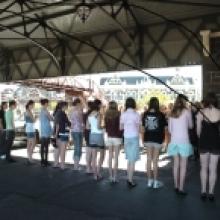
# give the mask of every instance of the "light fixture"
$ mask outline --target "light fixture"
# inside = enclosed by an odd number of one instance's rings
[[[91,13],[91,9],[86,1],[87,0],[82,0],[82,3],[78,5],[77,12],[78,16],[81,20],[84,24],[88,18],[89,17]]]

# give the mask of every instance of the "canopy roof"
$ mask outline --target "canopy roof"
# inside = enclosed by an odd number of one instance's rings
[[[85,35],[89,35],[123,29],[131,28],[140,25],[159,23],[164,22],[153,14],[147,13],[139,8],[134,8],[133,4],[140,6],[174,20],[184,19],[192,17],[203,16],[210,14],[219,13],[220,7],[219,0],[150,0],[66,0],[7,0],[0,4],[0,24],[19,32],[23,33],[40,42],[46,43],[45,38],[52,40],[55,38],[54,34],[47,30],[46,34],[43,26],[44,22],[51,26],[56,28],[64,32],[81,36]],[[30,44],[30,42],[23,37],[8,30],[0,26],[0,43],[6,47],[15,47]],[[82,4],[90,8],[90,14],[84,23],[79,16]]]

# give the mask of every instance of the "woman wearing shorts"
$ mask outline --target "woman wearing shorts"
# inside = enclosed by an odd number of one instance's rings
[[[122,143],[122,133],[120,130],[120,113],[118,110],[118,106],[116,102],[112,100],[109,104],[109,107],[105,115],[105,127],[107,135],[107,139],[106,144],[109,150],[109,176],[110,182],[115,183],[117,182],[118,159],[119,154],[121,145]],[[113,160],[114,157],[114,172],[112,166]]]
[[[147,169],[148,183],[148,187],[159,188],[163,185],[159,180],[158,182],[158,160],[161,147],[165,137],[165,132],[167,124],[166,118],[164,114],[160,111],[159,106],[159,102],[158,98],[154,97],[153,96],[150,100],[148,109],[144,114],[142,119],[142,123],[144,134],[143,142],[145,147],[147,148]],[[153,170],[153,174],[152,176],[152,172]]]
[[[103,116],[100,111],[100,102],[99,100],[95,100],[92,105],[91,113],[89,114],[87,122],[87,129],[90,129],[89,141],[89,145],[91,149],[92,157],[92,171],[94,175],[95,180],[98,180],[102,178],[101,173],[101,169],[104,159],[105,144],[104,143],[104,131],[102,126]],[[99,150],[100,152],[100,157],[97,165],[97,154]]]
[[[169,143],[168,150],[168,155],[173,156],[174,160],[173,167],[173,174],[174,178],[175,192],[178,194],[184,196],[188,194],[184,191],[185,176],[186,176],[188,157],[193,154],[193,149],[191,144],[190,143],[189,135],[189,131],[193,126],[192,117],[191,113],[186,107],[186,97],[183,96],[185,95],[179,95],[176,100],[172,111],[171,112],[168,123],[168,129],[171,136],[171,142]]]
[[[25,128],[27,139],[27,155],[28,159],[27,161],[27,165],[29,165],[33,163],[33,158],[32,160],[33,152],[36,144],[36,140],[35,123],[35,118],[32,111],[33,111],[34,105],[35,105],[34,101],[30,100],[26,105],[25,120]]]
[[[136,107],[136,103],[134,99],[132,98],[127,98],[125,106],[126,111],[121,115],[120,120],[120,130],[124,130],[124,143],[126,158],[128,160],[127,169],[127,183],[128,187],[132,188],[136,186],[137,185],[133,180],[133,176],[135,169],[135,164],[137,160],[139,160],[140,155],[139,154],[139,137],[141,126],[141,118],[139,114],[135,111]]]
[[[201,199],[205,201],[208,197],[210,201],[214,201],[214,191],[217,178],[217,171],[218,163],[220,152],[220,111],[218,108],[218,100],[216,94],[212,93],[209,93],[206,98],[204,103],[205,107],[202,111],[203,114],[199,113],[197,117],[197,132],[199,139],[199,145],[200,159],[201,169],[200,173],[201,183]],[[207,188],[207,182],[210,183]],[[208,190],[208,195],[207,193]]]
[[[56,155],[55,162],[54,166],[57,167],[59,164],[59,157],[60,159],[60,167],[61,169],[65,169],[65,157],[66,149],[69,139],[69,128],[71,124],[69,120],[65,111],[66,111],[68,107],[68,103],[66,102],[61,102],[60,105],[60,110],[57,112],[56,117],[56,123],[55,127],[56,129],[55,136],[58,147],[58,151]]]
[[[86,125],[88,118],[88,117],[90,114],[92,110],[92,108],[93,102],[91,101],[90,100],[87,104],[87,109],[86,114],[85,112],[83,116],[84,126],[84,137],[86,145],[86,173],[88,174],[92,174],[92,164],[91,166],[92,158],[92,150],[89,145],[89,141],[90,129],[87,129]]]

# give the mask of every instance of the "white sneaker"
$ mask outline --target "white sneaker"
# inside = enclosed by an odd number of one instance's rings
[[[154,182],[153,179],[149,179],[147,184],[148,188],[152,187]]]
[[[159,181],[155,180],[157,181],[154,181],[153,186],[154,189],[157,189],[163,187],[163,183]]]

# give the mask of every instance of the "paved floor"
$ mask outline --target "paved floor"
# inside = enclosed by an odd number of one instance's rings
[[[199,177],[199,165],[191,160],[187,180],[187,190],[189,193],[186,198],[182,198],[176,195],[173,191],[172,185],[171,162],[160,168],[161,180],[164,182],[165,186],[159,190],[147,189],[145,175],[143,172],[137,172],[135,176],[138,186],[134,189],[128,189],[125,184],[126,174],[124,170],[120,170],[120,182],[116,185],[110,185],[106,178],[100,182],[96,182],[82,171],[78,172],[67,169],[63,171],[51,167],[47,168],[42,168],[37,164],[29,167],[25,165],[25,160],[21,158],[17,158],[17,163],[11,164],[6,164],[0,160],[0,220],[53,220],[82,220],[94,220],[98,219],[109,220],[159,220],[163,219],[168,220],[178,219],[191,220],[191,219],[200,220],[207,219],[216,220],[220,220],[220,184],[218,184],[216,196],[217,200],[213,203],[208,201],[204,202],[200,201],[199,196],[200,192]],[[167,161],[167,157],[163,156],[160,161]],[[105,170],[105,176],[107,177],[107,170]],[[21,154],[17,152],[13,154]]]

